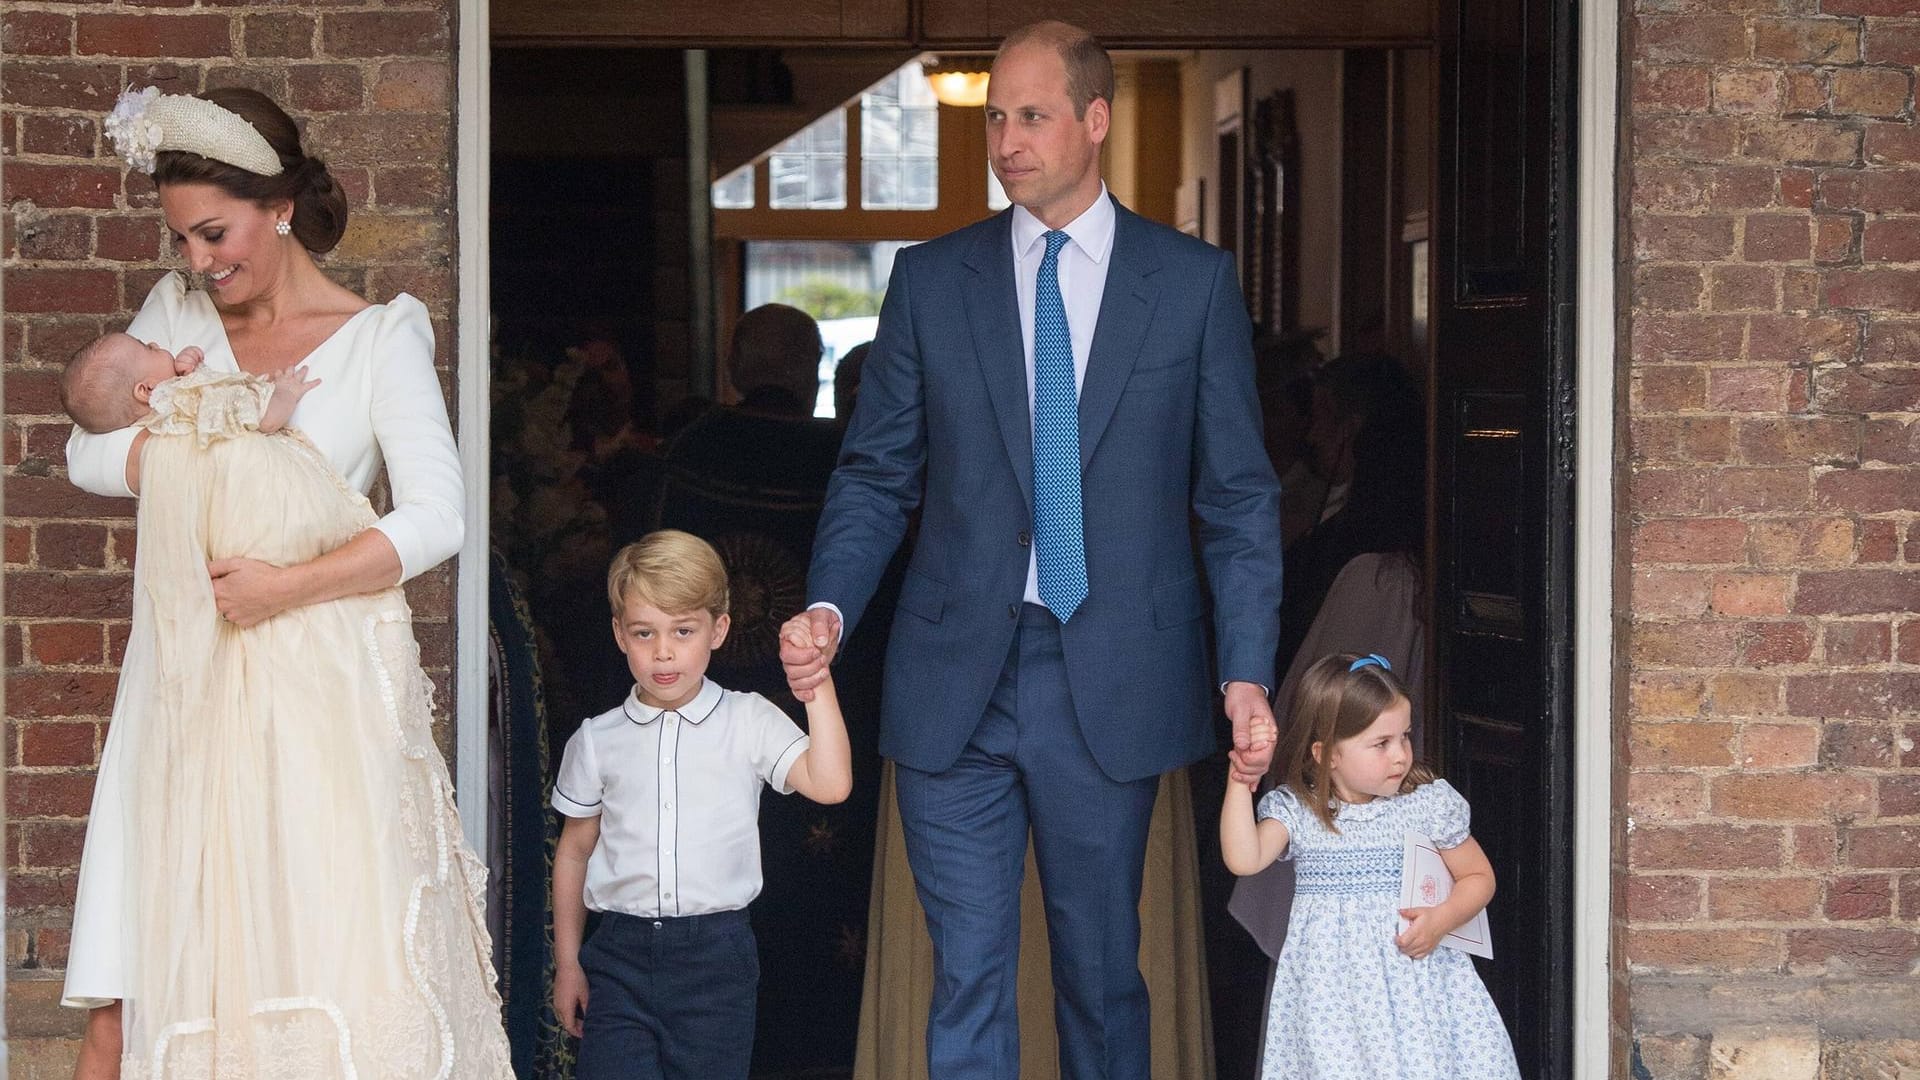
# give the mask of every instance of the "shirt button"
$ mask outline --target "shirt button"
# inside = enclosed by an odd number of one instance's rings
[[[670,857],[673,853],[672,849],[664,849],[663,854]]]
[[[667,756],[662,759],[663,764],[670,764],[672,760],[671,756]]]
[[[674,805],[673,802],[669,801],[665,803],[665,809],[671,811]]]

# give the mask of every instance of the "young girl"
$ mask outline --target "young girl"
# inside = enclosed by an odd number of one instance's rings
[[[1275,766],[1284,769],[1285,783],[1261,798],[1256,815],[1250,788],[1230,784],[1222,810],[1220,834],[1224,862],[1236,875],[1252,875],[1279,859],[1295,859],[1298,880],[1290,927],[1275,969],[1261,1076],[1266,1080],[1503,1080],[1519,1078],[1515,1058],[1497,1010],[1465,953],[1436,946],[1485,907],[1494,893],[1494,875],[1486,856],[1468,832],[1469,806],[1455,790],[1412,761],[1409,696],[1382,657],[1334,654],[1311,666],[1296,688],[1288,731],[1276,751]],[[1449,899],[1434,908],[1398,908],[1404,836],[1410,830],[1431,838],[1456,881]]]

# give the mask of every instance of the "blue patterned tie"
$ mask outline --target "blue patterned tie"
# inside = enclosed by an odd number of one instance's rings
[[[1033,348],[1035,397],[1033,443],[1034,465],[1034,525],[1039,596],[1061,622],[1068,621],[1087,596],[1088,585],[1083,533],[1077,395],[1071,337],[1058,282],[1058,257],[1069,236],[1060,230],[1045,233],[1046,248],[1036,282]]]

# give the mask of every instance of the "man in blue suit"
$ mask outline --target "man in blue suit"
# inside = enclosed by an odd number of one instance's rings
[[[846,629],[858,623],[917,506],[923,516],[897,605],[886,662],[880,751],[895,761],[907,849],[937,958],[928,1047],[932,1078],[1018,1080],[1016,984],[1021,876],[1030,832],[1046,904],[1063,1075],[1071,1080],[1148,1080],[1150,1023],[1146,987],[1138,968],[1138,905],[1148,824],[1160,774],[1210,753],[1212,694],[1221,686],[1234,730],[1234,777],[1256,781],[1272,751],[1248,747],[1249,723],[1269,718],[1281,576],[1278,483],[1263,449],[1247,316],[1227,254],[1132,214],[1107,195],[1098,167],[1114,87],[1111,59],[1083,29],[1044,22],[1010,35],[995,58],[986,112],[992,167],[1015,206],[1008,213],[899,253],[816,539],[809,580],[813,647],[782,647],[791,686],[806,697]],[[1205,669],[1209,588],[1219,671]]]

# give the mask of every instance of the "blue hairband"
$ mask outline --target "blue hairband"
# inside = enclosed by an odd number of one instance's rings
[[[1391,673],[1392,669],[1388,660],[1383,656],[1377,653],[1373,653],[1355,660],[1350,664],[1349,672],[1357,671],[1364,667],[1376,665]]]

